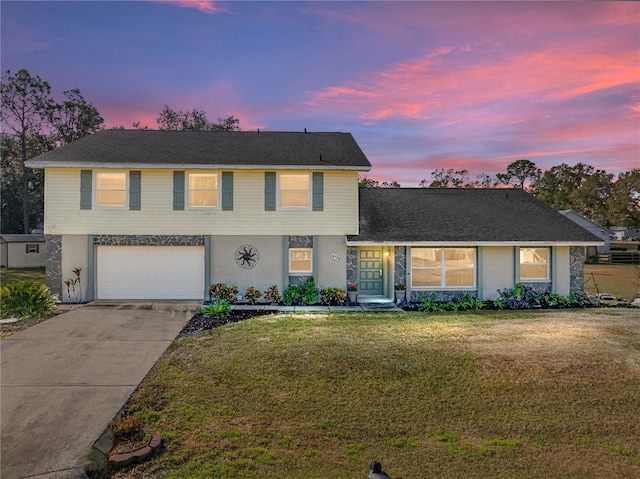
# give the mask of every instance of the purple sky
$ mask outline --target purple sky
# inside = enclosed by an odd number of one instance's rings
[[[399,181],[403,186],[416,186],[436,168],[468,169],[471,174],[504,172],[510,162],[526,157],[543,169],[563,163],[571,165],[581,162],[615,173],[640,166],[640,2],[338,2],[78,1],[1,1],[2,71],[25,68],[50,83],[58,100],[64,90],[76,88],[101,111],[106,125],[130,128],[135,120],[156,129],[155,119],[165,103],[175,110],[203,109],[210,120],[235,114],[243,130],[351,131],[373,165],[370,178]]]

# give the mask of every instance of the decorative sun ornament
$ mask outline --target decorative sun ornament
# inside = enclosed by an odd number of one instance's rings
[[[243,268],[248,269],[254,267],[259,259],[259,255],[257,250],[254,246],[248,245],[241,245],[236,251],[235,256],[235,260],[238,265]]]

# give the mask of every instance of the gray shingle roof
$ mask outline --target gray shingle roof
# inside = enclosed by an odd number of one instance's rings
[[[128,167],[134,164],[138,167],[157,167],[164,165],[203,167],[214,166],[239,167],[272,166],[331,169],[369,170],[371,166],[368,160],[350,133],[274,132],[241,131],[237,132],[205,132],[142,130],[103,130],[29,160],[26,165],[33,167],[66,167],[91,166]]]
[[[359,235],[347,236],[350,242],[394,243],[429,242],[440,243],[445,242],[501,243],[508,242],[521,243],[540,242],[574,244],[594,243],[601,244],[601,240],[523,190],[517,189],[465,189],[395,188],[360,188],[359,193],[360,204]]]

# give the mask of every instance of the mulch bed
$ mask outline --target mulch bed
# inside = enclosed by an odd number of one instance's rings
[[[233,310],[229,316],[223,317],[215,317],[207,318],[200,314],[194,315],[180,333],[177,337],[182,337],[189,336],[227,324],[242,321],[257,316],[264,316],[278,313],[278,311],[254,310]]]

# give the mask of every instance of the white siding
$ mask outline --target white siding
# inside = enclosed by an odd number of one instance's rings
[[[98,209],[80,210],[80,169],[47,168],[46,172],[45,191],[45,233],[50,234],[101,234],[150,235],[154,234],[267,235],[297,234],[302,235],[337,235],[356,234],[358,230],[358,200],[357,171],[342,172],[324,171],[324,211],[264,211],[264,171],[244,170],[234,172],[234,211],[208,210],[173,211],[173,170],[142,170],[141,185],[141,211]]]

